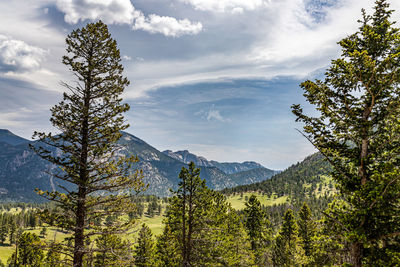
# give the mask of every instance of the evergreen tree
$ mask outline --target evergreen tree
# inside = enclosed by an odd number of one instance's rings
[[[309,207],[306,203],[303,203],[303,205],[300,210],[299,213],[298,227],[299,229],[298,233],[300,238],[300,242],[304,251],[304,252],[307,257],[311,256],[313,249],[313,239],[315,232],[315,226],[313,221],[311,217],[311,211]]]
[[[400,210],[399,194],[400,190],[400,145],[400,38],[399,31],[389,19],[392,13],[386,0],[376,0],[375,11],[372,16],[362,11],[363,17],[358,31],[339,42],[342,49],[342,57],[333,61],[327,72],[325,80],[307,81],[301,84],[307,101],[316,106],[320,116],[310,117],[304,114],[300,105],[292,105],[293,111],[299,121],[305,123],[304,134],[315,147],[324,155],[334,168],[332,175],[338,185],[342,198],[333,205],[327,215],[333,224],[337,224],[339,231],[338,235],[345,236],[348,243],[351,257],[350,262],[353,266],[358,267],[364,263],[373,265],[378,259],[384,262],[387,258],[387,264],[400,253],[399,236],[400,222],[399,218]]]
[[[181,266],[181,261],[179,255],[179,250],[176,232],[172,230],[171,225],[172,227],[171,219],[169,219],[170,223],[166,223],[164,220],[164,226],[163,233],[157,237],[156,250],[156,256],[157,264],[164,267],[173,266]],[[170,216],[167,212],[167,216]]]
[[[155,251],[154,242],[152,238],[152,233],[150,229],[147,225],[143,224],[141,230],[140,228],[137,244],[135,247],[134,254],[134,260],[135,266],[142,267],[149,267],[154,266],[154,261]]]
[[[47,222],[51,220],[58,226],[73,232],[73,266],[82,266],[84,255],[90,250],[84,243],[90,236],[102,232],[120,232],[131,225],[132,221],[117,220],[112,226],[108,225],[106,230],[102,225],[97,226],[91,223],[97,218],[104,218],[110,215],[117,215],[130,211],[134,205],[130,200],[130,189],[140,191],[143,187],[140,171],[131,172],[132,164],[138,161],[137,157],[129,155],[120,158],[120,147],[116,145],[116,141],[121,137],[121,131],[127,128],[122,114],[130,108],[127,104],[122,104],[121,94],[129,82],[122,74],[124,68],[120,63],[120,53],[105,24],[100,21],[95,23],[89,23],[85,27],[73,31],[66,39],[68,54],[63,57],[62,62],[67,65],[77,79],[76,85],[63,84],[68,90],[63,96],[63,100],[51,109],[52,116],[50,121],[61,133],[57,135],[35,132],[34,137],[38,137],[41,142],[32,146],[39,156],[60,167],[58,171],[51,174],[70,185],[60,187],[65,191],[47,192],[38,190],[39,194],[57,203],[58,208],[54,214],[46,211],[42,214],[42,218]],[[54,148],[63,153],[53,153]]]
[[[158,238],[157,247],[157,256],[161,266],[216,266],[220,265],[224,266],[247,265],[251,265],[252,257],[248,256],[250,247],[246,239],[245,233],[240,219],[230,206],[226,201],[223,195],[207,188],[205,181],[199,177],[200,169],[196,168],[192,161],[187,168],[182,168],[179,177],[181,179],[178,190],[174,192],[167,207],[164,223],[165,226],[163,234]]]
[[[6,224],[2,224],[0,228],[0,244],[3,245],[4,245],[4,243],[7,237],[8,233],[8,229]]]
[[[9,240],[11,245],[15,243],[16,227],[15,223],[13,222],[11,222],[9,230]]]
[[[44,238],[46,238],[47,232],[47,228],[46,227],[42,227],[41,231],[40,232],[40,236]]]
[[[61,267],[63,266],[62,255],[61,256],[62,246],[54,242],[49,246],[49,248],[46,254],[45,260],[46,266],[57,267]]]
[[[21,234],[17,242],[16,252],[12,255],[8,261],[8,265],[11,267],[24,266],[38,267],[43,266],[44,262],[44,253],[41,247],[42,245],[39,238],[36,234],[32,233],[24,232],[26,233]]]
[[[272,259],[274,264],[277,266],[296,266],[296,260],[295,258],[296,254],[297,236],[298,232],[297,225],[292,209],[288,209],[285,214],[283,219],[283,223],[279,232],[275,239],[275,244],[273,250],[273,255]]]
[[[179,252],[173,257],[177,257],[176,261],[180,262],[182,266],[189,266],[194,264],[193,255],[195,249],[193,235],[200,232],[202,224],[201,216],[205,211],[205,207],[207,203],[206,198],[208,198],[207,190],[208,190],[205,184],[205,180],[203,180],[199,177],[200,169],[196,168],[193,162],[191,162],[188,169],[183,167],[179,175],[180,181],[178,189],[170,200],[169,210],[167,212],[165,224],[170,226],[171,233],[174,241],[179,248]]]
[[[245,213],[245,224],[248,235],[250,240],[251,248],[257,260],[259,265],[265,265],[266,257],[265,252],[266,254],[267,249],[271,242],[271,237],[270,222],[266,217],[266,213],[262,210],[260,202],[255,195],[251,195],[247,202],[245,204],[244,215]]]
[[[94,266],[119,266],[128,265],[132,263],[130,255],[130,246],[127,242],[122,240],[118,235],[112,234],[103,234],[96,238],[95,243],[99,251],[95,254],[94,261]]]

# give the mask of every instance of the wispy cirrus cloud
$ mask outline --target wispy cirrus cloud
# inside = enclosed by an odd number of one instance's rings
[[[91,20],[98,20],[100,19],[109,24],[129,24],[133,30],[142,30],[153,34],[158,33],[168,36],[177,37],[188,34],[190,35],[199,33],[202,29],[202,24],[199,22],[192,22],[188,19],[178,19],[174,17],[166,16],[160,16],[156,14],[150,14],[146,17],[142,11],[136,9],[129,0],[57,0],[56,5],[59,10],[65,13],[64,20],[70,24],[76,24],[80,21]]]
[[[254,10],[263,6],[270,2],[269,0],[245,0],[247,1],[239,0],[179,0],[179,1],[190,4],[196,9],[204,11],[208,11],[222,13],[242,13],[248,10]]]
[[[207,110],[202,109],[194,114],[197,115],[206,120],[210,122],[214,121],[225,122],[229,122],[230,120],[221,115],[221,114],[220,110],[216,109],[214,104]]]

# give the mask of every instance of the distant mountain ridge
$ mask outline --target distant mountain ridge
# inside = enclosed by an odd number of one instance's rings
[[[39,157],[29,148],[29,144],[34,144],[38,141],[29,141],[11,133],[8,129],[0,131],[0,199],[4,200],[23,201],[31,201],[41,199],[34,192],[35,187],[45,190],[51,190],[57,188],[60,181],[48,174],[55,167]],[[187,166],[185,162],[160,151],[133,135],[123,132],[123,135],[118,142],[122,148],[120,153],[137,155],[140,160],[136,167],[142,169],[144,174],[144,182],[149,184],[149,189],[144,193],[162,196],[168,196],[170,188],[176,189],[179,181],[178,176],[182,167]],[[201,177],[206,180],[207,185],[211,188],[218,190],[225,188],[264,180],[269,178],[277,172],[264,168],[260,164],[252,162],[236,163],[219,163],[215,161],[208,161],[203,158],[195,164],[201,168]],[[58,153],[54,149],[54,153]],[[190,155],[197,157],[193,154]]]
[[[225,162],[221,163],[216,161],[209,161],[205,158],[191,153],[187,150],[173,152],[170,150],[164,150],[163,153],[184,163],[189,164],[192,160],[197,166],[210,167],[215,167],[227,174],[231,174],[239,172],[247,171],[252,169],[265,168],[261,164],[251,161],[246,161],[242,163],[232,162]]]
[[[14,134],[8,130],[6,129],[0,129],[0,142],[3,142],[15,146],[13,145],[18,145],[20,144],[29,142],[29,140],[25,139]]]

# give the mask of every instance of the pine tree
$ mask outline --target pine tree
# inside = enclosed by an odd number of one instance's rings
[[[271,234],[270,223],[267,218],[266,213],[262,210],[260,202],[255,195],[251,195],[247,202],[245,204],[244,215],[245,213],[245,224],[246,228],[250,241],[252,250],[257,260],[259,265],[265,265],[266,258],[265,255],[267,249],[271,242]]]
[[[297,236],[298,232],[297,225],[294,215],[293,211],[289,208],[285,213],[283,219],[283,223],[279,232],[275,239],[275,244],[273,250],[273,255],[272,259],[274,264],[277,266],[295,266],[296,264],[295,258],[297,241]]]
[[[44,262],[44,253],[42,249],[42,244],[39,237],[35,234],[26,232],[20,235],[17,242],[16,252],[12,255],[8,261],[8,265],[13,267],[22,266],[34,266],[36,267],[43,266]]]
[[[205,185],[205,181],[199,177],[200,169],[196,168],[192,161],[187,168],[182,168],[179,177],[181,179],[178,190],[174,192],[174,196],[170,198],[166,211],[164,223],[165,226],[163,234],[158,238],[157,245],[157,257],[161,266],[239,266],[251,265],[252,257],[248,257],[250,246],[246,239],[244,229],[239,217],[226,201],[225,197],[221,194],[210,189]]]
[[[299,227],[298,232],[300,238],[300,242],[304,251],[304,252],[307,257],[311,256],[313,249],[313,239],[315,232],[315,226],[313,221],[311,217],[311,211],[308,205],[304,202],[299,212],[298,229]]]
[[[152,238],[153,235],[150,229],[147,225],[143,224],[141,230],[140,228],[137,244],[135,247],[134,254],[134,260],[135,266],[142,267],[149,267],[154,266],[154,262],[155,252],[154,242]]]
[[[367,264],[373,264],[379,259],[389,265],[395,254],[399,255],[400,203],[399,199],[400,187],[400,145],[400,38],[399,31],[389,19],[392,13],[386,0],[376,0],[375,11],[372,16],[362,11],[363,17],[358,31],[339,42],[342,49],[342,57],[333,61],[327,72],[325,80],[307,81],[301,84],[307,101],[316,106],[320,116],[310,117],[304,114],[300,105],[292,105],[293,111],[299,121],[305,123],[304,134],[315,147],[324,155],[334,168],[332,175],[337,183],[342,199],[334,204],[327,214],[332,223],[337,225],[340,236],[345,236],[350,246],[351,264],[356,267],[362,266],[363,262]]]
[[[176,194],[171,198],[169,208],[167,212],[165,224],[170,226],[171,233],[174,237],[174,240],[179,248],[179,253],[175,255],[182,266],[189,266],[193,265],[196,246],[194,244],[193,236],[201,231],[202,224],[201,215],[205,212],[205,208],[207,204],[208,193],[205,181],[200,178],[200,169],[196,168],[194,163],[192,161],[187,168],[183,167],[179,175],[180,181],[178,190],[174,192]]]
[[[10,244],[14,244],[15,242],[16,228],[17,228],[15,223],[14,222],[13,220],[10,225],[9,234],[9,238]]]
[[[61,253],[62,249],[62,246],[54,242],[49,246],[48,252],[47,250],[46,256],[44,261],[46,264],[46,266],[57,267],[62,267],[63,265],[62,257]]]
[[[8,229],[6,224],[2,224],[0,228],[0,244],[3,245],[4,245],[4,243],[7,237],[8,233]]]
[[[169,222],[169,223],[164,222],[164,226],[163,233],[157,237],[156,250],[156,255],[157,265],[165,267],[172,266],[181,266],[181,258],[179,257],[180,253],[179,254],[180,247],[179,249],[178,242],[176,233],[176,229],[174,226],[174,232],[171,227],[172,226],[172,218],[167,217]],[[167,216],[171,216],[167,210]]]
[[[143,187],[140,171],[132,172],[132,165],[138,161],[137,157],[131,155],[121,156],[121,149],[116,143],[122,135],[121,131],[129,126],[124,122],[123,113],[129,110],[129,105],[122,103],[121,94],[129,82],[122,74],[124,68],[120,63],[120,53],[105,24],[100,21],[95,23],[89,23],[85,27],[73,31],[66,39],[67,47],[67,54],[63,57],[62,62],[67,65],[77,79],[76,85],[62,84],[69,90],[63,94],[63,100],[51,109],[52,115],[50,121],[61,134],[55,135],[35,132],[34,137],[38,137],[40,142],[32,146],[39,156],[59,167],[52,175],[62,181],[61,191],[50,192],[38,190],[39,194],[57,203],[58,209],[53,212],[43,211],[42,218],[48,222],[53,221],[56,225],[73,233],[73,244],[72,250],[74,266],[82,266],[84,256],[91,249],[84,243],[91,236],[100,232],[113,233],[121,232],[132,224],[132,221],[116,220],[114,224],[104,228],[102,224],[96,226],[92,222],[99,218],[104,218],[110,215],[116,216],[129,211],[133,208],[133,204],[130,200],[130,190],[140,191]],[[54,153],[55,148],[62,153]]]
[[[94,266],[116,266],[131,265],[132,261],[130,254],[130,246],[128,242],[121,239],[118,235],[112,234],[102,234],[96,238],[95,243],[99,251],[95,254],[94,261]],[[89,266],[93,265],[90,262]]]
[[[46,238],[47,232],[47,228],[46,227],[42,227],[41,231],[40,232],[40,236],[44,238]]]

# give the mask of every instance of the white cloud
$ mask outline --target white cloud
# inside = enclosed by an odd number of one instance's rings
[[[146,16],[141,11],[136,9],[129,0],[57,0],[56,5],[59,10],[65,13],[64,20],[70,24],[75,24],[80,21],[89,20],[98,20],[100,19],[109,24],[127,24],[132,25],[132,30],[142,30],[151,33],[160,33],[166,36],[178,37],[185,34],[198,34],[202,29],[202,24],[199,22],[192,22],[187,19],[181,19],[179,20],[173,17],[165,16],[161,16],[154,14]]]
[[[142,16],[138,17],[135,21],[132,27],[135,30],[143,30],[152,33],[161,33],[167,36],[178,37],[185,34],[195,34],[199,33],[202,29],[202,25],[201,22],[193,23],[187,19],[177,20],[176,18],[164,16],[159,16],[151,13],[148,17]]]
[[[219,110],[209,110],[207,117],[207,120],[210,121],[215,120],[219,121],[224,122],[225,120],[221,115]]]
[[[204,119],[208,121],[216,121],[225,122],[229,122],[230,120],[222,116],[219,110],[214,107],[216,106],[212,105],[208,111],[201,110],[195,113],[195,115],[199,116]]]
[[[46,53],[46,50],[35,46],[30,45],[20,40],[16,40],[4,35],[0,35],[0,71],[5,72],[25,72],[40,69],[41,65]]]
[[[56,7],[61,11],[65,13],[64,19],[67,23],[74,24],[87,19],[91,20],[95,20],[102,19],[105,23],[114,24],[131,24],[135,16],[137,16],[137,12],[129,0],[57,0]]]
[[[247,11],[255,10],[265,5],[270,1],[266,0],[179,0],[179,1],[190,4],[196,9],[204,11],[209,11],[222,13],[226,12],[233,13],[243,13],[244,10],[249,10]]]
[[[127,55],[123,55],[122,58],[123,60],[130,61],[132,58],[131,57]]]

